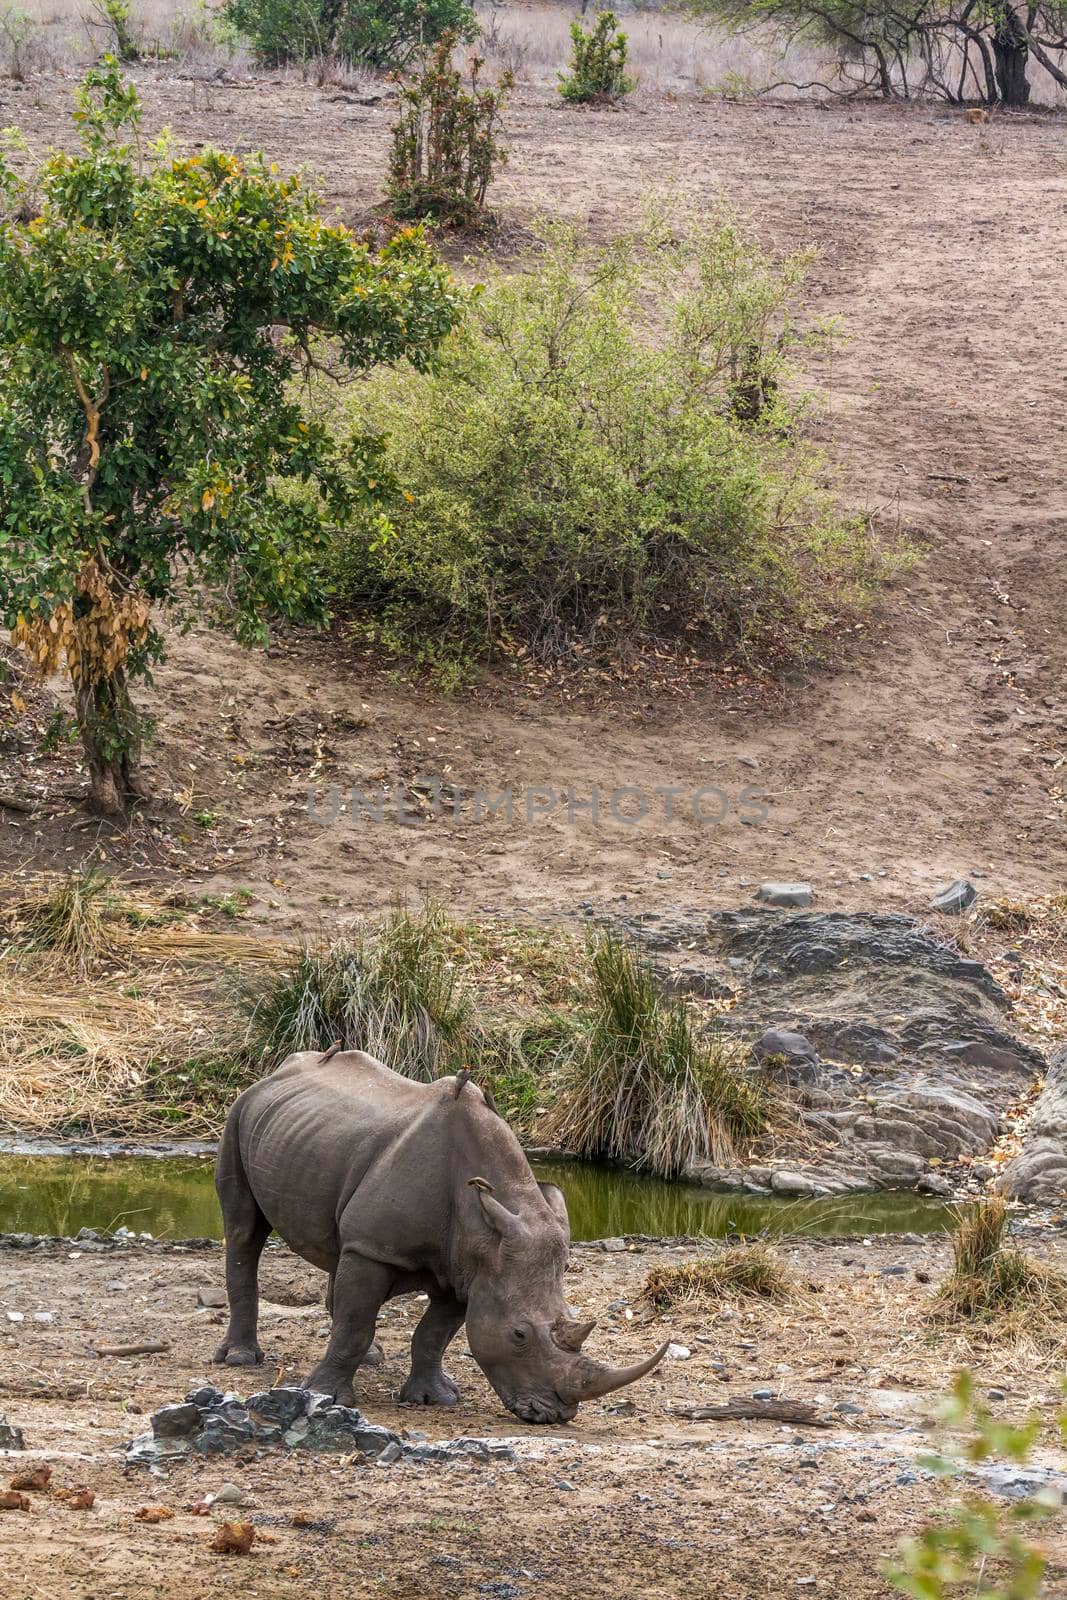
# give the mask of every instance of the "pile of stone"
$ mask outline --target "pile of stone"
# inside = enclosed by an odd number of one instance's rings
[[[151,1432],[134,1439],[126,1451],[127,1464],[159,1466],[193,1455],[222,1455],[271,1447],[357,1454],[386,1466],[397,1460],[429,1461],[514,1459],[514,1452],[506,1442],[471,1438],[435,1443],[407,1440],[386,1428],[369,1422],[358,1409],[335,1404],[330,1397],[299,1387],[279,1387],[253,1395],[244,1401],[209,1384],[188,1393],[183,1403],[164,1406],[151,1416]]]

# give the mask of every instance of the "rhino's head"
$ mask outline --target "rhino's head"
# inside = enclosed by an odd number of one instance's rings
[[[472,1180],[490,1236],[467,1296],[466,1331],[471,1352],[505,1406],[524,1421],[549,1424],[572,1420],[581,1402],[600,1397],[651,1372],[665,1356],[666,1344],[649,1359],[627,1368],[608,1368],[582,1354],[581,1347],[596,1323],[574,1320],[566,1305],[561,1284],[568,1256],[567,1216],[562,1194],[551,1186],[541,1186],[541,1198],[532,1195],[519,1214],[499,1202],[483,1179]]]

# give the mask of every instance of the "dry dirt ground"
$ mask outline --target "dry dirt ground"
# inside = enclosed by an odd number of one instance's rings
[[[803,1242],[782,1246],[798,1285],[785,1303],[676,1309],[666,1319],[641,1308],[640,1289],[652,1265],[690,1259],[695,1245],[631,1245],[622,1255],[577,1246],[568,1283],[569,1299],[600,1319],[591,1344],[603,1358],[632,1360],[669,1334],[693,1352],[629,1391],[633,1412],[611,1412],[622,1396],[585,1407],[569,1428],[529,1428],[504,1413],[459,1339],[449,1361],[464,1394],[455,1413],[414,1411],[395,1402],[418,1304],[396,1301],[379,1327],[387,1364],[359,1376],[361,1403],[372,1420],[437,1438],[506,1436],[516,1445],[516,1462],[370,1465],[359,1459],[264,1452],[173,1467],[163,1479],[123,1465],[121,1447],[147,1426],[149,1412],[218,1374],[209,1364],[222,1313],[197,1308],[197,1289],[221,1284],[221,1252],[140,1247],[107,1254],[80,1253],[77,1245],[0,1255],[0,1303],[25,1319],[0,1325],[0,1407],[26,1431],[26,1455],[0,1457],[1,1487],[19,1462],[49,1461],[55,1487],[89,1484],[98,1494],[93,1511],[75,1511],[49,1495],[33,1494],[30,1512],[0,1512],[0,1563],[6,1600],[138,1600],[147,1593],[191,1600],[243,1592],[260,1596],[534,1597],[675,1596],[744,1600],[807,1594],[857,1600],[891,1593],[880,1571],[900,1542],[957,1492],[924,1476],[916,1460],[932,1443],[925,1419],[965,1358],[1005,1419],[1033,1410],[1045,1420],[1038,1462],[1064,1469],[1054,1445],[1055,1364],[1036,1350],[976,1347],[930,1331],[925,1310],[950,1255],[947,1242],[907,1237],[874,1241]],[[262,1337],[268,1363],[261,1374],[229,1373],[241,1393],[308,1369],[321,1346],[323,1277],[278,1247],[264,1258]],[[829,1429],[761,1422],[691,1422],[671,1410],[763,1389],[816,1404]],[[238,1515],[256,1520],[262,1537],[247,1559],[207,1552],[214,1524],[189,1509],[228,1479],[246,1496]],[[1043,1534],[1051,1562],[1045,1594],[1067,1594],[1067,1543],[1058,1518]],[[155,1336],[173,1341],[163,1355],[95,1359],[87,1346]],[[176,1512],[156,1526],[135,1521],[136,1510],[156,1504]],[[1043,1246],[1051,1259],[1067,1264],[1063,1234]],[[298,1512],[318,1525],[293,1527]]]
[[[1003,116],[981,129],[940,108],[738,103],[639,94],[622,111],[580,113],[528,84],[517,93],[506,123],[512,158],[494,193],[506,255],[538,209],[584,217],[599,236],[625,225],[644,192],[675,182],[707,202],[724,193],[774,248],[813,243],[822,253],[807,285],[804,315],[840,317],[849,341],[812,377],[831,395],[822,434],[852,503],[872,509],[886,534],[907,529],[929,553],[847,647],[844,667],[798,677],[771,693],[737,675],[681,690],[562,679],[523,688],[494,681],[452,700],[392,677],[342,637],[284,636],[265,658],[214,637],[179,638],[147,704],[161,719],[151,762],[162,803],[125,833],[87,823],[76,808],[81,782],[70,750],[40,758],[33,729],[13,729],[0,744],[0,794],[30,810],[0,810],[0,866],[55,867],[97,858],[151,877],[194,871],[211,891],[249,885],[268,919],[309,922],[329,908],[378,908],[399,889],[429,889],[458,908],[556,915],[583,900],[734,904],[766,876],[811,878],[823,904],[921,910],[933,889],[963,872],[983,873],[989,891],[1017,895],[1059,888],[1067,877],[1064,794],[1067,706],[1065,411],[1067,123],[1050,115]],[[169,123],[181,146],[207,140],[320,172],[328,204],[360,225],[381,195],[391,103],[363,104],[360,94],[260,79],[205,83],[142,72],[146,134]],[[364,819],[325,827],[307,817],[307,790],[390,780],[412,806],[417,775],[442,776],[461,791],[461,814],[410,827]],[[21,125],[35,147],[70,139],[68,79],[0,84],[0,123]],[[636,824],[567,816],[566,800],[526,823],[527,786],[602,796],[627,783],[648,796],[650,816]],[[730,810],[721,825],[694,825],[688,796],[707,785],[726,791]],[[472,821],[473,792],[513,787],[515,820]],[[755,783],[767,794],[768,822],[742,825],[741,789]],[[657,786],[682,790],[671,822]]]

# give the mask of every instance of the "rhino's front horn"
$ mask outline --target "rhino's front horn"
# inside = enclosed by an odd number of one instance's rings
[[[553,1340],[560,1349],[576,1353],[596,1326],[595,1319],[584,1322],[561,1315],[554,1322],[551,1330]]]
[[[625,1368],[611,1368],[584,1358],[580,1362],[571,1393],[566,1397],[576,1402],[588,1401],[605,1395],[630,1384],[649,1374],[658,1366],[665,1356],[670,1344],[665,1342],[655,1354],[646,1360]]]

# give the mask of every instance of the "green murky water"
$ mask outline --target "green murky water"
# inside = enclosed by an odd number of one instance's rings
[[[860,1236],[903,1231],[922,1233],[951,1228],[954,1217],[951,1207],[907,1193],[882,1193],[817,1200],[794,1200],[717,1194],[695,1187],[636,1176],[625,1171],[588,1165],[537,1163],[537,1177],[559,1184],[567,1198],[573,1237],[577,1240],[640,1233],[657,1236],[755,1234],[762,1230],[828,1236]],[[214,1191],[211,1159],[56,1156],[0,1156],[0,1231],[73,1236],[83,1227],[109,1231],[121,1226],[159,1238],[222,1237],[221,1219]]]

